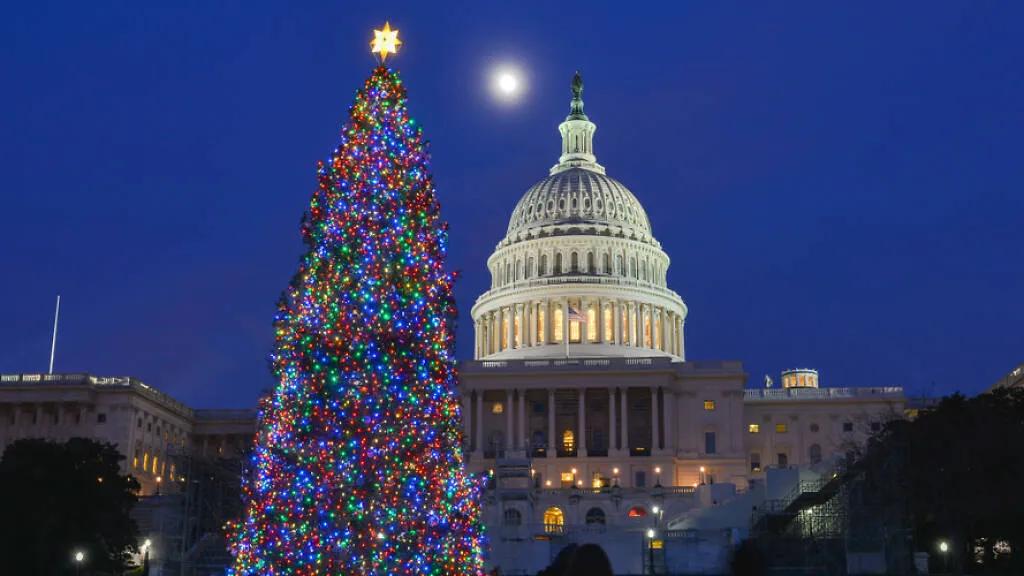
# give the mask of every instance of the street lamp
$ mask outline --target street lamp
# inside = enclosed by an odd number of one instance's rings
[[[660,480],[661,468],[662,467],[658,466],[656,468],[655,466],[656,480],[656,486],[660,486],[661,484]]]
[[[655,573],[654,564],[654,539],[656,535],[656,531],[652,528],[647,530],[646,534],[648,541],[648,559],[649,573],[653,575]]]
[[[705,472],[706,470],[704,466],[700,466],[699,469],[699,484],[703,485],[704,483],[705,485]]]
[[[85,553],[80,550],[75,550],[73,557],[76,569],[76,575],[80,574],[81,566],[85,559]]]
[[[938,548],[940,552],[942,557],[943,571],[944,573],[948,572],[948,556],[949,546],[948,542],[944,540],[940,540],[938,543]]]
[[[147,538],[142,545],[142,549],[144,557],[143,559],[142,574],[146,576],[149,576],[150,552],[152,545],[151,540]]]

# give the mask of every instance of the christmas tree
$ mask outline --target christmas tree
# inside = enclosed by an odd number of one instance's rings
[[[300,230],[308,250],[281,300],[275,321],[276,345],[270,361],[279,385],[262,403],[251,476],[245,483],[246,517],[230,528],[235,575],[457,575],[482,573],[482,530],[479,520],[479,482],[465,473],[453,351],[454,316],[453,276],[444,269],[447,236],[432,181],[422,131],[407,114],[405,90],[398,73],[381,64],[358,92],[339,145],[329,162],[318,165],[319,182]],[[397,47],[396,36],[390,36],[390,52]]]

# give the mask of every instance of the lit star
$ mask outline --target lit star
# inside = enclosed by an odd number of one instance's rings
[[[382,30],[374,30],[374,38],[371,42],[371,52],[379,54],[382,64],[389,54],[397,53],[399,46],[403,43],[398,38],[398,30],[391,30],[388,22],[386,22]]]

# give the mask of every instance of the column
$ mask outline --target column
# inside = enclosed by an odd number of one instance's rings
[[[651,453],[653,454],[659,450],[658,442],[659,434],[660,420],[658,396],[658,387],[651,387],[652,416],[651,439]]]
[[[585,423],[586,411],[586,405],[585,401],[586,395],[586,388],[581,388],[578,392],[578,423],[577,446],[577,453],[578,457],[582,457],[586,455],[586,427]]]
[[[678,331],[679,335],[678,342],[679,353],[677,354],[685,361],[685,339],[684,332],[685,326],[684,322],[680,319]]]
[[[507,316],[507,327],[506,331],[507,343],[507,349],[514,349],[515,347],[514,335],[515,313],[515,308],[514,305],[502,309],[504,314]]]
[[[526,314],[527,320],[524,329],[526,332],[526,336],[524,339],[526,347],[533,347],[536,343],[536,318],[535,303],[532,301],[526,305]]]
[[[555,422],[555,391],[553,388],[548,390],[548,446],[546,450],[546,457],[550,458],[554,458],[557,453]]]
[[[515,445],[514,440],[515,434],[513,416],[513,389],[509,388],[506,392],[505,412],[506,416],[506,425],[505,448],[507,451],[511,451]]]
[[[610,387],[608,391],[609,395],[608,411],[609,415],[608,449],[608,455],[611,456],[616,452],[617,446],[616,442],[617,438],[616,429],[615,396],[616,391],[614,387]]]
[[[628,419],[628,388],[625,387],[621,389],[621,403],[620,407],[621,411],[621,427],[620,448],[626,456],[630,455]]]
[[[525,402],[526,390],[520,389],[516,392],[519,396],[519,405],[518,409],[519,421],[519,433],[518,442],[523,450],[528,450],[529,444],[529,435],[526,426],[526,404]]]
[[[674,456],[677,452],[675,431],[676,415],[678,400],[675,390],[667,387],[663,392],[664,398],[663,414],[664,418],[663,428],[664,430],[664,449],[668,451]]]
[[[479,455],[483,453],[483,426],[482,422],[483,410],[483,390],[476,390],[476,409],[475,424],[476,430],[474,447],[474,451]]]
[[[622,340],[621,337],[621,303],[615,299],[611,304],[613,317],[613,338],[612,343],[616,345],[620,345]]]

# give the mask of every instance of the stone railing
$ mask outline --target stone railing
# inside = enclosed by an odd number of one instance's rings
[[[671,369],[684,372],[725,371],[742,371],[742,363],[737,361],[695,361],[679,362],[667,357],[617,357],[613,358],[575,358],[541,359],[481,360],[462,361],[459,365],[460,372],[484,372],[496,369],[520,369],[524,370],[539,369],[563,370],[623,368],[634,369]],[[781,392],[781,390],[769,390],[769,392]],[[749,392],[759,392],[757,389]]]
[[[744,391],[744,400],[751,401],[796,400],[804,400],[868,398],[874,397],[881,398],[904,398],[903,387],[843,387],[841,388],[792,388],[770,389],[748,389]]]

